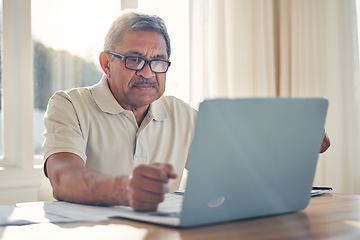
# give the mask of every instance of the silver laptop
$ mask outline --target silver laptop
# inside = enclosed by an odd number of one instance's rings
[[[116,215],[121,217],[165,225],[180,227],[188,227],[289,213],[301,210],[308,206],[319,152],[321,145],[328,103],[327,99],[315,98],[258,98],[256,99],[224,99],[206,100],[200,104],[192,147],[189,158],[188,175],[186,190],[183,195],[173,194],[168,194],[165,201],[160,205],[157,212],[145,212],[125,211],[121,215],[117,210]]]

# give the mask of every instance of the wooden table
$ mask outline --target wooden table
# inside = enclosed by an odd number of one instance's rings
[[[165,227],[137,222],[118,219],[113,219],[109,221],[96,223],[47,224],[37,224],[22,226],[10,226],[0,228],[0,239],[8,240],[9,239],[59,239],[63,240],[78,239],[84,240],[95,239],[154,239],[159,240],[164,239],[168,240],[189,239],[203,240],[214,239],[226,240],[233,239],[360,239],[360,195],[350,195],[331,193],[311,198],[310,205],[305,210],[295,213],[270,217],[254,219],[188,229],[180,229]]]

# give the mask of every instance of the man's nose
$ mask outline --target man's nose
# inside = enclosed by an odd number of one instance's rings
[[[156,75],[155,74],[155,73],[151,71],[150,65],[149,63],[145,63],[145,67],[144,65],[143,69],[137,71],[136,73],[139,75],[143,76],[145,78],[150,78]]]

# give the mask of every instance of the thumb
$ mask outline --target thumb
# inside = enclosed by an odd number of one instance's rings
[[[163,169],[167,175],[168,177],[169,178],[174,179],[178,177],[177,173],[174,170],[172,165],[170,164],[165,164],[163,167]]]

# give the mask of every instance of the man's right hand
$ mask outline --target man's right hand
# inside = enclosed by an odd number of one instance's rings
[[[168,183],[169,179],[178,177],[170,164],[164,164],[156,163],[149,165],[140,165],[134,168],[131,176],[121,175],[123,176],[113,176],[104,174],[85,167],[84,161],[77,155],[70,153],[56,153],[49,157],[45,166],[47,174],[53,187],[53,194],[56,199],[66,201],[78,203],[102,205],[129,205],[136,210],[145,211],[156,210],[159,203],[163,201],[164,195],[168,190]]]
[[[130,206],[135,210],[140,211],[152,211],[157,209],[159,203],[161,203],[164,199],[164,194],[169,191],[168,187],[168,183],[169,179],[177,178],[177,174],[173,170],[172,165],[166,164],[155,163],[150,165],[139,165],[134,169],[132,174],[129,178],[128,184],[129,202]]]

